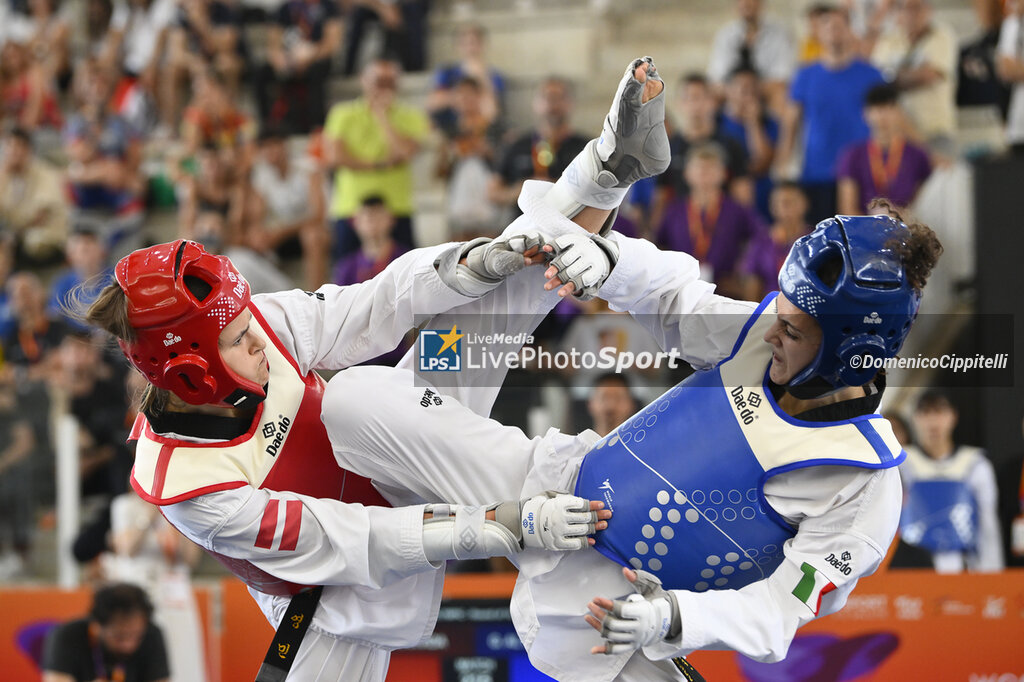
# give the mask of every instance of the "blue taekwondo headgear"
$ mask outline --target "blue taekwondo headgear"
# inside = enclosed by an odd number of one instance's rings
[[[921,294],[909,284],[901,256],[893,247],[909,238],[910,232],[906,225],[888,216],[838,216],[819,222],[813,232],[796,240],[780,272],[779,287],[786,298],[817,321],[823,332],[821,345],[815,359],[790,381],[790,385],[798,385],[818,376],[834,387],[864,385],[878,371],[868,363],[850,363],[854,356],[893,358],[902,346],[918,310]],[[821,279],[822,268],[831,262],[841,265],[836,281],[830,286]]]

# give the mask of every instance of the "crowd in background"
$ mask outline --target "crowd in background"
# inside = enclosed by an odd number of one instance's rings
[[[508,119],[509,78],[489,59],[485,29],[469,23],[457,32],[458,61],[438,67],[424,107],[402,97],[403,73],[426,70],[427,0],[287,0],[270,11],[240,5],[232,0],[0,0],[0,434],[0,577],[32,577],[32,536],[52,521],[54,468],[51,415],[69,411],[79,423],[82,491],[90,514],[75,547],[76,557],[109,577],[179,576],[195,558],[159,533],[145,543],[139,533],[158,526],[159,517],[143,512],[127,483],[133,455],[124,440],[135,416],[130,399],[134,378],[118,354],[66,312],[69,295],[81,303],[111,280],[115,259],[152,239],[153,216],[174,215],[174,234],[231,257],[256,292],[362,282],[417,245],[414,159],[430,150],[432,172],[444,182],[449,239],[495,235],[520,212],[515,201],[525,179],[556,179],[592,136],[572,124],[580,84],[555,75],[539,81],[532,94],[532,121]],[[937,230],[954,260],[972,240],[955,203],[967,195],[963,155],[957,149],[957,107],[990,105],[1003,117],[1010,152],[1024,151],[1024,0],[976,2],[980,34],[967,44],[958,44],[950,27],[936,20],[929,0],[860,0],[813,4],[801,18],[806,30],[794,36],[779,15],[793,11],[789,3],[735,0],[736,16],[713,37],[706,72],[670,76],[672,164],[666,173],[633,186],[614,229],[699,258],[704,276],[725,295],[754,300],[775,289],[779,268],[793,242],[833,213],[867,214],[875,196],[907,208],[927,194]],[[538,376],[513,372],[508,397],[495,408],[497,418],[531,428],[555,386],[566,416],[547,419],[564,428],[607,432],[678,375],[658,371],[624,377],[575,374]],[[656,350],[653,340],[629,316],[613,314],[599,301],[563,301],[537,332],[538,344],[579,349]],[[130,556],[150,555],[158,568],[130,571],[98,556]],[[360,96],[332,102],[332,82],[357,75]],[[953,447],[951,437],[928,440],[921,450],[940,460]],[[943,285],[949,290],[971,277],[968,264]],[[990,557],[968,568],[1000,568]],[[401,349],[377,360],[394,363]]]

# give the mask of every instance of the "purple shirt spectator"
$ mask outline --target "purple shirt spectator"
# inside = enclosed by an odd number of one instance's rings
[[[715,279],[736,272],[747,244],[762,231],[759,222],[749,210],[723,194],[718,213],[710,230],[710,239],[705,253],[701,253],[691,234],[689,199],[679,199],[669,204],[655,241],[662,248],[685,252],[695,256],[705,266],[710,266]],[[709,220],[714,217],[705,212],[702,219]]]
[[[334,283],[343,286],[359,283],[371,279],[385,269],[389,264],[400,256],[409,251],[408,247],[397,242],[393,242],[391,251],[388,257],[377,261],[371,260],[361,249],[339,260],[334,272]]]
[[[392,242],[392,247],[389,256],[383,259],[375,261],[366,256],[362,250],[350,254],[339,261],[334,271],[334,283],[343,286],[355,284],[371,279],[381,272],[392,262],[403,254],[409,251],[408,247],[397,242]],[[410,346],[404,339],[395,349],[360,364],[394,366],[403,356]]]
[[[758,277],[763,284],[762,290],[760,294],[762,298],[769,293],[778,290],[778,277],[781,267],[792,247],[792,242],[780,242],[773,239],[769,230],[762,230],[750,240],[741,268],[742,273]]]
[[[927,152],[922,148],[910,142],[904,143],[899,158],[899,163],[891,177],[887,177],[895,164],[891,155],[892,149],[880,152],[880,164],[881,175],[876,183],[869,154],[870,142],[862,142],[848,146],[841,155],[837,167],[837,175],[839,179],[849,178],[858,184],[860,211],[867,214],[867,206],[873,198],[882,197],[889,199],[898,206],[907,206],[912,202],[921,186],[930,175],[932,168]]]

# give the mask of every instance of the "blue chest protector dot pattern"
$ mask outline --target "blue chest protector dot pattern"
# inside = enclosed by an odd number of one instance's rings
[[[595,446],[583,459],[575,494],[604,501],[615,513],[609,529],[596,535],[596,549],[614,561],[656,574],[666,587],[702,591],[709,589],[736,589],[766,577],[782,562],[782,545],[796,533],[767,512],[760,485],[765,472],[752,451],[733,414],[732,398],[723,386],[718,368],[695,373],[659,398]]]
[[[798,421],[779,411],[766,385],[772,348],[762,340],[763,331],[775,321],[774,295],[769,295],[748,319],[738,337],[732,355],[711,370],[698,371],[651,403],[590,449],[582,461],[575,492],[586,499],[603,500],[614,513],[608,529],[597,533],[595,549],[618,563],[658,575],[666,588],[691,590],[738,589],[767,577],[782,563],[784,544],[797,533],[764,499],[764,482],[773,475],[823,463],[881,470],[899,465],[905,457],[887,423],[880,418],[858,417],[848,420],[814,423]]]

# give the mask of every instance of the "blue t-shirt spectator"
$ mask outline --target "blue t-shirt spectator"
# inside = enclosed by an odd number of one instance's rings
[[[842,150],[848,145],[865,140],[869,135],[869,129],[863,117],[863,103],[866,92],[872,87],[884,82],[881,72],[863,60],[855,59],[843,68],[832,71],[820,63],[809,64],[796,72],[790,90],[790,98],[802,106],[805,151],[801,180],[806,183],[834,182],[836,178],[836,164]]]
[[[91,327],[82,321],[66,314],[65,307],[70,301],[71,292],[83,282],[82,274],[73,269],[69,269],[56,278],[52,286],[48,310],[51,316],[58,317],[77,331],[91,331]],[[78,296],[76,302],[87,306],[91,304],[105,287],[114,281],[113,268],[107,268],[101,275],[96,278],[95,285],[84,288]],[[0,328],[2,328],[2,318],[0,318]]]
[[[734,139],[741,145],[748,158],[750,157],[750,150],[746,137],[746,131],[743,122],[722,112],[719,117],[718,124],[718,130],[727,137]],[[769,199],[773,184],[769,174],[754,175],[755,185],[755,204],[759,214],[770,225],[771,219],[769,207]],[[761,128],[773,148],[777,146],[780,132],[779,123],[773,118],[764,115],[761,119]]]

